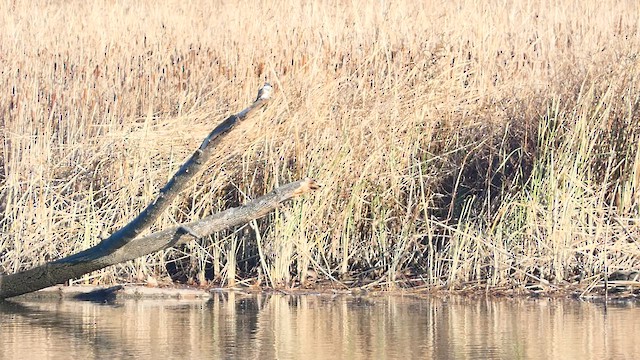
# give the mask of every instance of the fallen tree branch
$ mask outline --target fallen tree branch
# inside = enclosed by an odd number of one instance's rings
[[[150,226],[159,216],[169,206],[179,193],[185,189],[190,181],[205,168],[205,164],[211,157],[216,146],[224,135],[230,132],[238,122],[243,120],[265,105],[270,98],[272,91],[271,85],[267,83],[259,91],[256,100],[248,107],[237,114],[230,116],[210,132],[201,145],[181,167],[160,191],[156,198],[135,218],[122,228],[111,235],[98,244],[95,252],[83,255],[102,254],[112,252],[125,245]],[[88,261],[93,259],[78,255],[75,261]]]
[[[73,255],[18,273],[7,275],[0,275],[0,300],[20,295],[55,285],[105,267],[137,258],[187,241],[191,239],[209,235],[215,232],[245,223],[265,215],[281,205],[284,201],[318,188],[317,182],[307,179],[285,185],[241,207],[230,209],[195,222],[158,232],[142,238],[136,238],[140,233],[149,227],[170,204],[180,192],[186,188],[190,180],[204,169],[204,165],[213,153],[213,149],[223,135],[227,134],[240,121],[244,120],[267,102],[272,92],[272,87],[267,83],[259,90],[257,98],[251,105],[235,115],[230,116],[213,130],[205,139],[201,145],[160,191],[158,195],[136,218],[104,240],[93,247]]]
[[[181,230],[185,225],[203,236],[207,236],[219,231],[243,224],[266,215],[280,206],[283,202],[318,188],[318,184],[313,179],[306,179],[284,185],[265,195],[237,208],[232,208],[190,223],[184,224],[135,239],[124,246],[112,252],[100,255],[95,252],[104,250],[96,246],[77,254],[83,256],[72,256],[39,266],[23,272],[8,275],[0,276],[0,300],[28,293],[54,285],[112,265],[135,259],[194,239],[192,235]],[[88,258],[93,260],[77,261]]]

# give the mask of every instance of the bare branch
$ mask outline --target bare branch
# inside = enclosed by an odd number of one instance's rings
[[[318,184],[310,178],[282,186],[244,206],[227,210],[198,221],[158,232],[142,238],[136,238],[140,233],[149,227],[196,175],[203,170],[205,164],[213,154],[213,149],[223,136],[233,129],[239,121],[243,120],[260,108],[268,101],[273,90],[267,82],[259,91],[257,98],[251,105],[235,115],[230,116],[214,129],[204,140],[201,145],[160,191],[157,197],[132,221],[92,248],[59,260],[45,264],[23,272],[7,275],[0,275],[0,300],[31,292],[69,280],[99,269],[133,259],[200,237],[262,217],[292,197],[298,196],[318,188]]]
[[[106,253],[103,248],[96,246],[75,255],[22,272],[8,275],[0,276],[0,300],[28,293],[54,285],[96,270],[130,260],[168,248],[177,244],[182,244],[194,239],[192,235],[180,230],[185,226],[204,236],[226,229],[243,224],[266,215],[288,200],[318,188],[318,184],[313,179],[305,179],[282,186],[267,194],[239,207],[226,210],[194,222],[184,224],[143,237],[135,239],[114,251]]]
[[[96,251],[88,254],[79,253],[73,257],[73,261],[88,261],[93,259],[84,257],[91,254],[104,254],[112,252],[125,245],[149,227],[172,202],[180,192],[184,190],[192,179],[204,169],[206,163],[211,157],[216,146],[224,135],[230,132],[238,122],[245,119],[263,106],[270,98],[272,91],[271,85],[267,83],[259,91],[256,100],[251,105],[235,115],[230,116],[209,133],[200,146],[193,154],[180,168],[161,190],[157,196],[139,215],[126,225],[99,243],[96,247]]]

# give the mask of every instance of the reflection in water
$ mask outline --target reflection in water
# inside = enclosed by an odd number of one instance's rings
[[[0,359],[65,358],[101,359],[106,358],[157,358],[330,359],[382,359],[413,358],[456,359],[496,358],[585,359],[630,358],[640,353],[640,343],[633,338],[640,332],[640,307],[633,305],[610,306],[606,314],[602,305],[572,301],[516,300],[477,300],[430,298],[424,299],[396,296],[362,298],[324,295],[250,295],[238,293],[216,293],[210,302],[169,300],[131,300],[109,305],[75,301],[46,301],[0,302]]]

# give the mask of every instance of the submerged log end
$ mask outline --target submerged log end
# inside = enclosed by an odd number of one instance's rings
[[[320,188],[321,186],[313,179],[309,178],[305,178],[302,182],[301,180],[300,186],[294,191],[293,196],[299,196]]]

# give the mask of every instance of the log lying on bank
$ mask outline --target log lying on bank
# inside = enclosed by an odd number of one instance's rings
[[[150,287],[142,285],[132,284],[119,284],[121,285],[104,286],[82,285],[66,286],[62,285],[49,287],[35,292],[25,294],[20,296],[20,300],[30,301],[43,299],[48,300],[55,300],[64,299],[88,301],[102,303],[129,299],[164,300],[199,301],[206,301],[212,297],[212,291],[205,289],[186,287]],[[2,304],[8,302],[0,302],[0,313]]]
[[[127,261],[227,229],[264,216],[278,207],[285,201],[318,188],[317,182],[310,179],[301,180],[282,186],[267,194],[237,208],[232,208],[191,223],[184,224],[139,238],[139,234],[150,226],[171,203],[180,192],[186,188],[190,180],[203,170],[207,161],[213,153],[213,149],[223,136],[235,127],[238,122],[243,120],[260,108],[269,100],[272,89],[268,83],[259,91],[257,99],[248,107],[239,113],[231,116],[224,121],[211,132],[196,151],[181,167],[171,179],[160,191],[159,195],[132,221],[95,246],[74,255],[42,265],[26,271],[7,275],[0,275],[0,300],[28,293],[67,281],[106,267]]]

